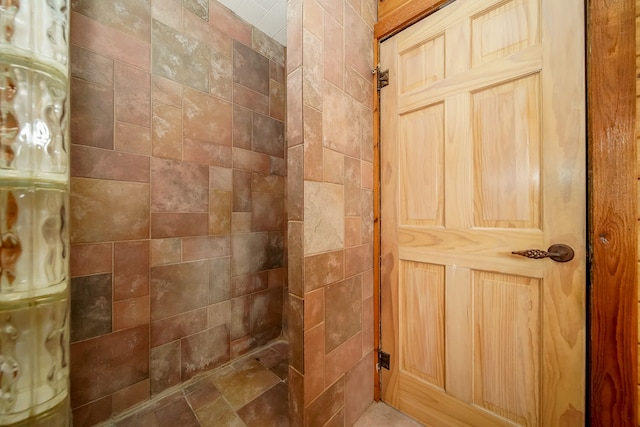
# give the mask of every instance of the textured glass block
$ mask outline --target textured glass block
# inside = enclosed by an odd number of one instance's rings
[[[30,68],[25,64],[16,63],[19,58],[8,58],[0,55],[0,178],[25,179],[37,179],[49,181],[68,182],[68,164],[69,131],[68,126],[68,85],[65,77],[51,69],[39,68]],[[13,59],[15,63],[9,63],[6,59]]]
[[[56,296],[51,296],[45,299],[33,299],[16,306],[1,310],[0,317],[0,425],[8,425],[46,413],[66,399],[68,394],[69,357],[68,351],[69,341],[69,303],[66,292]]]
[[[40,62],[48,63],[66,73],[68,61],[68,35],[69,31],[68,18],[68,7],[67,0],[0,0],[0,51],[26,57],[37,57]]]
[[[67,222],[68,198],[66,190],[53,188],[31,187],[23,188],[16,186],[10,189],[0,187],[0,275],[0,302],[34,297],[63,291],[66,287],[68,272],[68,231]]]

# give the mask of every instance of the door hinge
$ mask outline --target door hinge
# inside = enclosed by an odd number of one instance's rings
[[[378,350],[378,363],[377,367],[379,371],[382,368],[389,370],[390,368],[390,354],[385,352],[381,350]]]
[[[388,69],[383,71],[378,69],[377,86],[378,91],[385,87],[389,85],[389,71]]]

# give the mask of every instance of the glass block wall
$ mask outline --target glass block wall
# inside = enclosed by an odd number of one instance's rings
[[[68,243],[69,179],[68,24],[69,7],[67,0],[0,0],[0,425],[61,426],[70,424],[68,406],[69,348]]]

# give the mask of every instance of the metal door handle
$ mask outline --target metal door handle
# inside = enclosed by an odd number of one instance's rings
[[[538,249],[529,249],[521,251],[513,251],[512,254],[523,256],[529,258],[535,259],[550,258],[557,262],[568,262],[574,258],[574,251],[570,246],[563,244],[554,244],[549,247],[547,251],[545,251]]]

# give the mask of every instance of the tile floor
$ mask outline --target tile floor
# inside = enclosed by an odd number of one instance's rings
[[[135,409],[103,424],[103,427],[257,427],[288,427],[287,381],[288,365],[287,352],[287,342],[279,341],[194,381],[156,401]],[[391,426],[406,427],[421,426],[419,424],[383,403],[373,403],[356,423],[354,427],[386,427]]]

